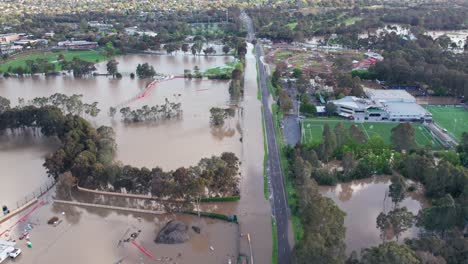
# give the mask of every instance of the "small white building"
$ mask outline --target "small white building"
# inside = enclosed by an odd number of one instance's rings
[[[367,52],[363,54],[370,58],[375,59],[379,61],[383,61],[384,59],[384,57],[380,54],[370,51]]]
[[[158,35],[156,32],[150,31],[140,31],[137,26],[133,26],[135,27],[131,27],[125,28],[125,32],[126,34],[131,36],[136,35],[143,36],[145,35],[150,37],[154,37]]]
[[[16,243],[14,242],[10,242],[2,240],[0,240],[0,263],[1,263],[6,260],[9,256],[8,252],[9,253],[11,249],[12,247],[13,249],[16,245]]]

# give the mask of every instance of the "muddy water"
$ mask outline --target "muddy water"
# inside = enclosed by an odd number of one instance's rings
[[[146,97],[129,104],[130,108],[138,108],[144,105],[150,106],[164,103],[165,98],[173,102],[178,102],[182,104],[183,115],[182,120],[173,120],[159,124],[145,125],[136,124],[128,125],[117,122],[114,126],[116,131],[118,148],[117,159],[125,163],[141,166],[153,167],[157,165],[167,169],[175,169],[180,166],[186,166],[194,164],[202,157],[208,157],[212,155],[218,155],[224,151],[231,151],[239,155],[240,149],[239,116],[227,120],[225,126],[221,129],[212,129],[209,124],[209,109],[216,106],[226,108],[229,104],[228,83],[219,81],[189,81],[182,79],[175,79],[170,81],[160,83],[148,93]]]
[[[240,217],[241,221],[241,232],[250,234],[255,263],[271,263],[271,247],[272,243],[271,212],[269,201],[265,199],[263,191],[263,167],[264,151],[262,125],[261,101],[257,99],[258,86],[257,81],[256,61],[253,52],[253,46],[248,43],[248,51],[246,57],[245,82],[245,97],[242,106],[244,110],[244,117],[243,124],[244,130],[243,153],[243,165],[241,185],[241,199],[237,213]],[[249,255],[247,245],[244,239],[240,249],[245,255]]]
[[[46,204],[40,207],[30,216],[25,221],[17,224],[7,236],[17,240],[17,246],[22,249],[24,253],[14,263],[40,264],[45,263],[71,263],[115,263],[122,258],[124,263],[225,263],[237,253],[238,226],[236,224],[185,215],[164,215],[156,216],[118,212],[52,204],[51,196],[45,198]],[[187,243],[174,245],[158,244],[153,242],[161,228],[172,219],[180,220],[189,226],[189,234],[191,238]],[[135,241],[155,257],[152,260],[130,243],[119,243],[119,241],[129,238],[131,233],[137,232],[142,231]],[[26,241],[17,239],[28,228],[28,224],[32,224],[32,229],[28,231],[33,248],[26,248]],[[56,215],[62,222],[56,227],[47,224],[47,220]],[[0,233],[7,227],[12,225],[13,220],[0,225]],[[192,230],[191,226],[201,227],[201,233],[197,234]]]
[[[15,135],[10,133],[6,133],[0,136],[0,206],[6,205],[12,210],[32,199],[34,193],[37,195],[41,190],[41,186],[45,190],[45,183],[50,182],[43,164],[46,156],[55,150],[59,142],[52,138],[45,138],[39,135],[35,135],[32,131],[27,130],[22,133]]]
[[[359,253],[361,249],[377,245],[381,243],[380,232],[376,225],[376,218],[382,211],[387,212],[394,208],[390,197],[385,198],[390,182],[390,178],[381,176],[368,179],[353,181],[349,183],[345,183],[332,187],[320,187],[321,191],[323,195],[332,199],[337,205],[342,210],[347,214],[344,221],[346,229],[346,249],[348,254],[354,250]],[[425,206],[427,202],[421,194],[415,193],[410,193],[400,204],[401,208],[405,206],[414,214],[417,214],[419,210]],[[401,234],[399,238],[400,242],[407,238],[415,237],[418,232],[418,228],[414,227]]]
[[[70,76],[48,77],[36,76],[38,77],[0,79],[0,95],[10,99],[13,105],[17,105],[18,97],[29,99],[42,96],[49,96],[57,92],[69,95],[76,94],[83,94],[83,102],[89,102],[98,101],[101,112],[99,117],[91,121],[97,125],[104,124],[113,126],[116,131],[116,140],[118,145],[117,160],[137,166],[145,166],[150,167],[159,166],[165,169],[174,169],[180,166],[188,166],[197,162],[200,158],[219,154],[224,151],[231,151],[240,154],[240,135],[238,129],[238,117],[232,118],[223,129],[214,130],[209,127],[209,109],[214,106],[225,107],[229,104],[228,81],[204,81],[176,79],[158,84],[150,91],[146,97],[127,104],[121,105],[140,93],[150,81],[146,80],[131,79],[127,76],[118,81],[104,76],[85,79],[76,79]],[[121,56],[116,58],[119,63],[119,70],[125,73],[135,70],[137,64],[147,62],[154,66],[159,73],[182,75],[185,68],[190,69],[198,65],[202,71],[212,67],[221,66],[233,59],[229,57],[219,56],[214,57],[186,56],[181,54],[173,56],[132,55]],[[123,106],[138,107],[163,103],[166,97],[170,101],[182,103],[183,119],[162,124],[126,125],[121,123],[117,115],[113,121],[107,115],[109,107],[119,105]],[[103,72],[105,68],[105,62],[97,65],[98,71]]]
[[[229,120],[223,129],[212,130],[209,125],[209,108],[214,106],[225,107],[229,106],[228,82],[212,81],[188,81],[181,79],[176,79],[156,85],[145,98],[129,103],[130,108],[163,103],[165,98],[182,103],[183,119],[157,124],[144,124],[126,125],[121,123],[118,117],[113,120],[106,116],[108,108],[128,101],[143,90],[149,81],[143,80],[133,80],[126,76],[120,80],[115,80],[105,77],[98,77],[86,79],[75,79],[70,76],[0,79],[0,95],[9,98],[15,106],[19,97],[30,99],[41,96],[49,96],[57,92],[68,94],[83,94],[83,102],[98,101],[102,111],[99,117],[90,121],[95,125],[112,125],[116,132],[118,147],[117,159],[126,164],[151,167],[158,166],[169,169],[195,164],[200,158],[218,154],[224,151],[233,151],[242,159],[240,136],[241,126],[241,116],[239,115]],[[227,263],[229,256],[238,254],[238,225],[181,215],[153,216],[141,216],[141,222],[133,215],[125,215],[105,210],[93,210],[64,206],[58,209],[49,204],[41,207],[30,216],[27,221],[38,224],[31,233],[31,239],[34,244],[33,250],[27,249],[23,240],[19,244],[25,251],[18,263],[56,263],[64,261],[74,263],[114,263],[120,258],[126,257],[124,263],[149,263],[145,256],[132,245],[127,245],[122,249],[116,249],[116,242],[130,226],[136,226],[143,231],[137,242],[158,258],[163,255],[172,258],[172,262],[151,262],[156,263]],[[53,152],[54,146],[48,139],[20,137],[20,139],[2,138],[0,148],[2,170],[0,200],[11,203],[18,199],[25,193],[33,190],[36,185],[47,179],[42,164],[46,154]],[[226,57],[210,57],[129,55],[117,58],[121,72],[135,70],[136,64],[147,62],[155,66],[157,71],[168,74],[182,74],[184,68],[191,69],[197,64],[202,70],[221,65],[233,58]],[[174,217],[180,219],[188,224],[195,223],[202,227],[202,235],[193,235],[190,242],[180,245],[157,245],[153,243],[155,235],[166,222]],[[65,211],[64,222],[55,229],[44,223],[54,214]],[[25,227],[21,223],[12,234],[16,239]],[[237,204],[226,206],[226,213],[235,213]],[[0,233],[9,227],[16,219],[0,225]],[[216,208],[224,210],[223,204],[215,204]],[[102,69],[106,64],[100,64],[97,69]],[[215,250],[211,251],[208,246],[213,246]],[[182,257],[176,257],[182,252]]]

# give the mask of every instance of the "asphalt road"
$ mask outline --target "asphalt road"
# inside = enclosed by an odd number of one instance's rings
[[[289,210],[280,159],[272,113],[271,112],[269,104],[269,92],[267,84],[268,77],[265,68],[260,58],[263,54],[262,46],[258,43],[255,47],[259,73],[262,98],[263,112],[267,137],[266,138],[268,145],[267,175],[270,180],[272,197],[270,199],[272,207],[273,216],[275,217],[277,226],[278,254],[278,264],[287,264],[292,262],[291,251],[288,238],[289,222]],[[256,38],[251,19],[245,15],[244,16],[248,31],[248,41]]]

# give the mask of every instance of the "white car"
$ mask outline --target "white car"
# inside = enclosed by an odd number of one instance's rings
[[[12,248],[9,252],[8,250],[8,255],[9,257],[14,259],[20,255],[22,251],[20,250],[22,249],[16,248]]]

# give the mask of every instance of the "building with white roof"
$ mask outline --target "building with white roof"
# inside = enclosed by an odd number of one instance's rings
[[[11,250],[13,247],[13,250],[16,245],[16,243],[14,242],[10,242],[2,240],[0,240],[0,263],[1,263],[8,258],[9,255],[8,254]]]
[[[347,96],[341,99],[330,101],[335,105],[337,109],[336,111],[338,115],[358,121],[362,122],[369,121],[377,121],[414,122],[418,121],[421,122],[432,121],[432,115],[425,109],[417,103],[415,98],[407,92],[403,90],[383,90],[365,89],[365,92],[368,98],[360,98],[352,96]]]
[[[365,54],[367,57],[375,59],[379,61],[383,61],[384,59],[384,57],[380,54],[370,51],[366,52]]]

